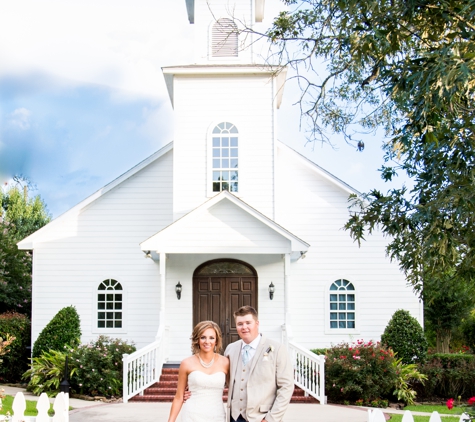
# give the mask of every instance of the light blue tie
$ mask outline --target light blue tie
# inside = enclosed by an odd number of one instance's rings
[[[244,345],[243,350],[242,356],[242,360],[243,366],[246,366],[250,359],[250,352],[251,346],[249,345]]]

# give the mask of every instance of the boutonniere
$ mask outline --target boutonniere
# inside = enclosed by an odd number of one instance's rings
[[[267,350],[265,351],[264,355],[263,360],[266,361],[268,360],[268,356],[270,352],[273,352],[274,348],[273,346],[269,346]]]

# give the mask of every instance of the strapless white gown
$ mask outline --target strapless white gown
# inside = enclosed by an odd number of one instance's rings
[[[192,396],[183,404],[181,411],[181,422],[225,422],[226,417],[222,398],[225,381],[225,373],[219,372],[209,375],[200,371],[193,371],[188,376],[188,386]]]

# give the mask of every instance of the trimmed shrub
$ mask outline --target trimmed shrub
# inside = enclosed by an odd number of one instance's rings
[[[402,362],[406,364],[416,363],[425,361],[427,354],[428,344],[421,326],[417,320],[411,316],[409,312],[405,310],[397,310],[393,315],[381,337],[381,343],[386,347],[390,348],[396,353],[398,358],[402,359]]]
[[[419,371],[429,377],[424,386],[419,385],[416,389],[419,398],[427,399],[456,397],[469,398],[475,394],[475,355],[467,354],[435,354],[430,356],[426,363],[419,365]]]
[[[0,337],[5,340],[7,333],[16,338],[9,347],[9,352],[2,357],[2,362],[0,366],[0,382],[21,382],[22,374],[28,369],[30,356],[30,350],[26,348],[31,345],[31,323],[29,319],[26,315],[13,312],[8,312],[0,315]]]
[[[75,375],[71,380],[71,385],[73,390],[78,393],[94,396],[98,395],[105,396],[118,396],[122,395],[123,378],[123,366],[122,355],[126,353],[131,354],[136,350],[135,346],[129,344],[125,341],[120,339],[112,339],[106,336],[100,336],[97,340],[86,345],[81,345],[76,349],[71,351],[70,358],[70,362],[76,369]]]
[[[366,343],[361,340],[352,344],[343,343],[328,349],[326,353],[325,374],[325,386],[328,399],[334,402],[352,402],[361,401],[366,404],[390,397],[396,384],[395,358],[391,349],[387,350],[378,343],[374,343],[370,341]]]
[[[33,351],[33,357],[40,357],[45,352],[49,352],[50,350],[63,351],[65,346],[75,347],[80,344],[81,331],[80,328],[80,318],[74,306],[70,306],[64,308],[59,311],[40,333],[34,344]]]

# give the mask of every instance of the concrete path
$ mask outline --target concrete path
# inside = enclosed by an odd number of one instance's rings
[[[70,413],[70,422],[158,422],[167,421],[171,403],[154,403],[130,402],[126,404],[122,403],[108,403],[88,401],[71,398],[70,405],[73,409]],[[284,422],[367,422],[368,416],[367,408],[350,406],[309,404],[290,404],[285,416]],[[6,394],[14,396],[19,391],[23,392],[27,400],[38,400],[38,397],[20,388],[0,386],[0,388],[4,388]],[[396,413],[403,414],[402,410],[389,409],[382,409],[385,414]],[[412,412],[413,414],[430,415],[430,413]],[[53,402],[54,398],[49,400]]]

